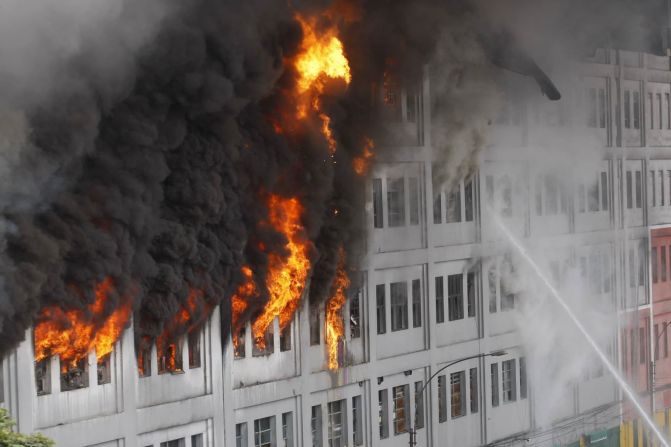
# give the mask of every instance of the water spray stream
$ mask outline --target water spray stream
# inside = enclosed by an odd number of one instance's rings
[[[558,290],[554,287],[546,275],[534,260],[522,244],[505,225],[497,213],[490,207],[488,207],[488,213],[493,219],[504,235],[533,270],[538,277],[549,291],[556,301],[565,311],[599,357],[605,366],[615,378],[623,391],[633,404],[640,415],[659,440],[664,447],[669,447],[669,443],[649,415],[644,409],[636,397],[634,392],[629,386],[616,368],[607,357],[585,327],[577,317],[560,294]]]

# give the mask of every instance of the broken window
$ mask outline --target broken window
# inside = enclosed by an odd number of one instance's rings
[[[360,317],[360,308],[362,289],[360,286],[351,297],[349,304],[350,318],[350,335],[351,339],[359,338],[361,336]]]
[[[189,367],[190,369],[197,368],[201,366],[201,330],[195,330],[188,334],[188,351]]]
[[[284,329],[284,330],[280,332],[280,351],[283,352],[290,351],[291,349],[291,324],[288,324]]]
[[[49,394],[51,391],[50,366],[50,360],[51,359],[47,358],[35,363],[35,373],[36,387],[37,395],[42,395]]]
[[[146,377],[151,376],[151,345],[147,346],[137,346],[137,361],[138,371],[139,377]]]
[[[111,382],[111,353],[106,355],[97,361],[97,382],[99,385],[106,384]]]
[[[69,391],[87,387],[89,386],[88,369],[88,358],[83,358],[72,364],[64,364],[61,359],[61,391]]]
[[[258,343],[254,343],[252,355],[254,356],[261,356],[268,355],[274,353],[274,332],[273,323],[271,323],[265,331],[264,336],[265,348],[262,348]]]
[[[373,181],[373,206],[374,228],[383,228],[383,215],[382,192],[382,180],[376,177]]]
[[[234,339],[234,358],[238,359],[246,357],[246,327],[243,326],[240,330],[238,334]]]
[[[310,346],[320,345],[321,341],[320,334],[320,319],[319,306],[316,304],[310,304],[309,313],[309,320],[310,342]]]
[[[183,372],[182,343],[179,339],[171,343],[161,343],[157,344],[157,352],[158,374],[163,374],[167,372],[174,373],[178,373]]]
[[[474,213],[473,190],[473,180],[468,180],[465,184],[464,188],[465,214],[465,222],[472,222],[474,219]]]

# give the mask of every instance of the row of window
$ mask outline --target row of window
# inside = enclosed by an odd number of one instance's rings
[[[647,96],[649,123],[650,130],[663,129],[671,130],[671,106],[669,93],[665,92],[648,92]],[[598,128],[605,129],[607,125],[607,120],[608,114],[606,92],[605,88],[589,88],[587,91],[588,105],[587,116],[587,126],[593,128]],[[624,125],[625,129],[641,129],[641,97],[640,92],[625,89],[623,93],[624,107]]]
[[[60,391],[69,391],[89,387],[89,369],[88,358],[83,358],[73,364],[60,365]],[[184,341],[180,340],[178,342],[164,345],[161,350],[157,349],[157,356],[158,374],[183,372],[182,345]],[[37,395],[51,394],[51,359],[47,358],[35,363],[34,369]],[[189,333],[187,339],[189,368],[192,369],[201,367],[200,336],[200,331]],[[138,373],[141,378],[151,376],[151,346],[137,349],[137,359]],[[99,386],[111,382],[111,353],[97,360],[97,382]]]
[[[196,434],[191,436],[190,437],[190,446],[186,445],[187,438],[179,438],[159,443],[159,447],[203,447],[203,434]],[[155,447],[151,444],[144,447]]]
[[[412,422],[410,410],[410,384],[396,386],[391,388],[392,409],[391,420],[394,435],[398,435],[409,432],[407,431],[412,428]],[[378,392],[378,414],[379,436],[381,440],[390,437],[390,419],[388,402],[389,398],[389,389],[380,389]],[[415,405],[414,410],[414,428],[419,429],[424,428],[424,412],[423,381],[416,381],[413,388]]]
[[[252,356],[257,357],[269,355],[275,353],[274,329],[272,324],[269,325],[264,334],[264,347],[259,346],[257,343],[252,343]],[[245,325],[240,331],[234,344],[234,359],[239,359],[246,358],[247,352],[245,337],[246,327]],[[291,333],[292,325],[290,322],[280,333],[279,342],[280,352],[286,352],[292,350],[292,340]]]
[[[650,176],[652,187],[650,190],[650,202],[652,207],[663,206],[671,206],[671,170],[666,170],[660,169],[658,170],[650,170]],[[640,200],[638,197],[639,193],[637,189],[637,204]],[[667,192],[667,187],[669,188]]]
[[[622,337],[622,346],[623,354],[629,361],[630,368],[633,370],[637,362],[637,358],[640,365],[644,365],[648,356],[647,348],[649,345],[647,342],[647,329],[643,327],[636,329],[625,330]],[[660,324],[655,322],[653,329],[654,329],[654,359],[658,361],[661,357],[665,359],[669,357],[668,326],[670,322],[664,322]]]
[[[671,246],[660,245],[651,248],[651,271],[653,283],[663,282],[667,282],[667,280],[671,280],[671,276],[668,271],[669,261],[669,257],[671,257]]]

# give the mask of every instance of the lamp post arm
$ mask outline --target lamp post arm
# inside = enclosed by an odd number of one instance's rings
[[[469,360],[482,357],[490,356],[490,353],[483,353],[474,355],[457,360],[449,363],[445,365],[438,370],[426,381],[424,383],[419,393],[417,393],[423,395],[423,394],[426,387],[439,373],[452,366],[458,363]]]

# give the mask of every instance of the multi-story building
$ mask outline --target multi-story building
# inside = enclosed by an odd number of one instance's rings
[[[528,324],[535,318],[523,309],[533,297],[521,275],[524,269],[513,248],[502,238],[488,212],[491,204],[505,225],[541,260],[553,283],[577,282],[588,310],[604,316],[597,324],[582,312],[599,335],[599,344],[644,397],[649,395],[650,351],[656,361],[655,405],[667,433],[671,367],[667,360],[667,283],[671,278],[667,230],[656,228],[671,222],[671,77],[670,58],[604,49],[576,68],[579,80],[565,84],[563,102],[510,100],[488,130],[489,145],[477,155],[477,170],[439,183],[442,155],[432,142],[432,127],[441,126],[431,111],[432,78],[427,74],[420,88],[384,92],[391,138],[377,143],[397,146],[377,155],[366,190],[366,252],[343,313],[345,335],[339,348],[339,370],[327,369],[324,341],[324,310],[303,305],[288,330],[280,333],[277,321],[263,351],[254,347],[249,326],[236,346],[222,343],[218,311],[200,332],[183,340],[176,367],[166,368],[164,352],[136,352],[132,329],[126,330],[109,359],[98,363],[94,353],[75,372],[61,373],[58,357],[35,364],[31,336],[0,363],[0,406],[8,408],[23,432],[41,431],[62,446],[198,447],[203,446],[407,446],[411,427],[417,427],[417,445],[450,446],[511,445],[642,445],[645,430],[629,407],[621,405],[622,395],[614,378],[593,357],[581,358],[576,371],[565,368],[570,356],[560,353],[563,336],[575,331],[573,327],[554,328],[538,315],[541,327]],[[511,85],[530,85],[526,79],[510,79]],[[663,348],[650,350],[653,335]],[[648,267],[649,251],[659,260]],[[536,342],[550,347],[540,354]]]

